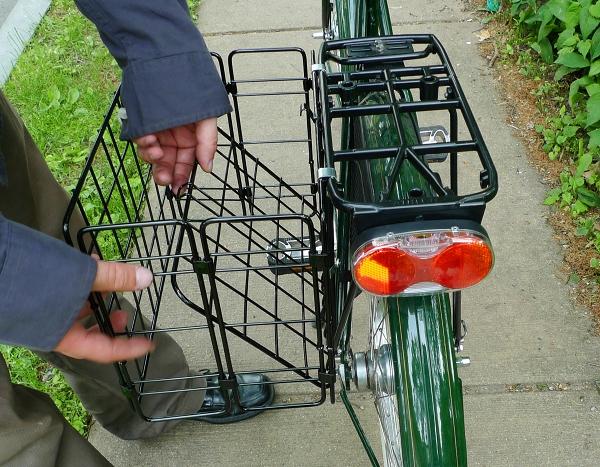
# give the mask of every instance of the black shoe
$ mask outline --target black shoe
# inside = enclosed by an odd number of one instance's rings
[[[244,408],[263,407],[267,407],[272,404],[274,396],[274,389],[272,384],[267,384],[270,380],[262,374],[257,373],[250,374],[236,375],[237,382],[241,385],[238,387],[240,398],[240,403]],[[216,424],[225,424],[238,422],[255,416],[262,412],[262,410],[243,411],[237,407],[232,414],[228,415],[202,416],[198,420]],[[225,409],[225,402],[220,389],[207,389],[205,395],[201,411],[216,411]],[[218,386],[218,375],[208,377],[206,381],[208,386]]]

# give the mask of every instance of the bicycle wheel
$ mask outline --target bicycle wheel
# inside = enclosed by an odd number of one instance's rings
[[[365,356],[368,384],[373,393],[379,422],[384,463],[388,466],[446,465],[465,466],[467,462],[462,399],[462,385],[456,369],[449,294],[437,294],[408,298],[400,297],[372,298],[370,308],[369,347]],[[387,187],[386,176],[394,159],[377,159],[341,163],[340,178],[347,199],[358,202],[381,202],[390,203],[407,197],[411,189],[419,188],[425,198],[435,196],[428,182],[410,164],[404,164],[391,190]],[[329,30],[333,39],[350,38],[392,33],[386,0],[348,2],[344,0],[333,0],[328,9]],[[397,132],[391,116],[364,116],[343,122],[341,138],[343,149],[361,148],[394,147],[399,145]],[[338,242],[337,261],[342,270],[348,270],[348,251],[342,246],[351,244],[357,234],[348,215],[338,215],[336,222]],[[408,146],[420,142],[418,122],[413,114],[401,114],[402,139]],[[387,104],[386,96],[380,93],[372,93],[365,97],[365,104]],[[339,293],[340,303],[344,303],[347,291],[343,289]],[[410,93],[406,92],[400,98],[408,101],[412,100]],[[383,200],[381,195],[384,191],[388,193]],[[343,347],[348,345],[349,334]],[[347,332],[352,329],[349,322]]]
[[[382,449],[385,467],[425,465],[448,465],[463,466],[467,464],[462,405],[462,387],[455,368],[449,312],[449,305],[444,294],[407,299],[391,298],[373,298],[371,302],[371,324],[369,338],[368,373],[369,383],[373,393],[380,426]]]
[[[385,303],[380,299],[373,297],[371,301],[371,315],[369,335],[369,361],[373,363],[370,370],[375,405],[379,419],[380,427],[382,450],[384,458],[385,466],[402,465],[402,455],[400,443],[400,430],[394,376],[395,374],[391,358],[391,341],[389,325]]]
[[[370,308],[371,313],[368,352],[366,356],[368,384],[373,393],[380,426],[382,447],[386,466],[421,465],[467,465],[462,398],[462,386],[456,368],[449,295],[440,293],[415,297],[372,297]],[[349,163],[346,168],[345,184],[349,198],[358,201],[375,202],[384,188],[384,176],[392,159],[378,159]],[[352,148],[374,148],[379,144],[394,145],[393,141],[382,141],[381,135],[394,134],[385,127],[392,124],[387,117],[379,117],[377,122],[360,118],[352,123]],[[425,180],[407,164],[399,176],[388,202],[393,202],[406,196],[410,189],[417,187],[426,192],[430,190]],[[418,127],[412,117],[403,121],[404,139],[408,141],[418,136]],[[378,103],[381,97],[374,94],[369,97],[370,103]],[[355,235],[350,228],[350,239]],[[373,128],[379,129],[373,136]]]

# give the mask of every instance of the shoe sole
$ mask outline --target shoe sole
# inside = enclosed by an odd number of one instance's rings
[[[213,416],[198,417],[197,421],[201,421],[212,424],[227,424],[236,423],[256,416],[260,414],[265,411],[264,409],[262,410],[258,410],[246,411],[242,413],[235,415]],[[272,383],[268,385],[269,391],[269,398],[264,406],[265,409],[273,403],[275,391]]]

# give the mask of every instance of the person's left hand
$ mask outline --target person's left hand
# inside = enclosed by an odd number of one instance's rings
[[[154,343],[143,337],[111,337],[102,333],[97,324],[87,329],[84,325],[84,319],[92,313],[90,303],[86,301],[77,319],[68,330],[56,347],[54,351],[76,359],[83,359],[100,363],[107,363],[134,359],[142,356],[154,349]],[[144,289],[151,284],[153,276],[150,270],[130,264],[102,261],[98,260],[96,277],[92,286],[92,291],[101,292],[124,291],[131,291]],[[110,320],[114,331],[120,333],[124,331],[128,320],[127,312],[120,310],[110,312]]]
[[[189,124],[161,131],[134,139],[137,145],[140,158],[153,165],[153,176],[156,183],[160,185],[170,185],[173,192],[177,195],[180,188],[188,182],[195,161],[197,161],[205,172],[211,172],[217,145],[217,118],[210,118]]]

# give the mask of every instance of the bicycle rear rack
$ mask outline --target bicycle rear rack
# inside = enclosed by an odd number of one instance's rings
[[[381,199],[370,202],[358,202],[350,200],[333,176],[328,179],[327,191],[336,208],[353,214],[354,220],[359,229],[397,222],[431,219],[468,219],[481,222],[486,203],[494,197],[498,189],[497,174],[491,158],[448,57],[440,42],[434,35],[399,35],[385,37],[332,41],[324,43],[320,54],[321,64],[313,67],[316,109],[321,118],[317,127],[321,162],[325,167],[336,168],[342,161],[347,163],[376,159],[391,159],[386,171],[386,184],[388,188],[394,184],[404,164],[411,164],[433,190],[433,196],[428,197],[420,190],[403,190],[412,196],[392,202]],[[335,147],[331,129],[337,119],[358,123],[371,118],[371,129],[375,118],[388,131],[395,133],[393,145],[377,147]],[[420,139],[410,140],[401,127],[408,122],[414,124],[413,134],[419,135],[418,121],[429,123],[434,114],[436,124],[446,121],[449,129],[449,140],[424,145]],[[466,192],[459,192],[459,157],[471,166],[469,171],[461,168],[461,172],[476,180],[477,188],[471,180],[465,180]],[[450,154],[447,164],[437,164],[435,170],[426,162],[428,155]],[[380,102],[372,103],[366,96],[380,95]],[[474,160],[479,163],[478,180],[473,165]],[[474,153],[479,157],[464,158],[469,153]]]

